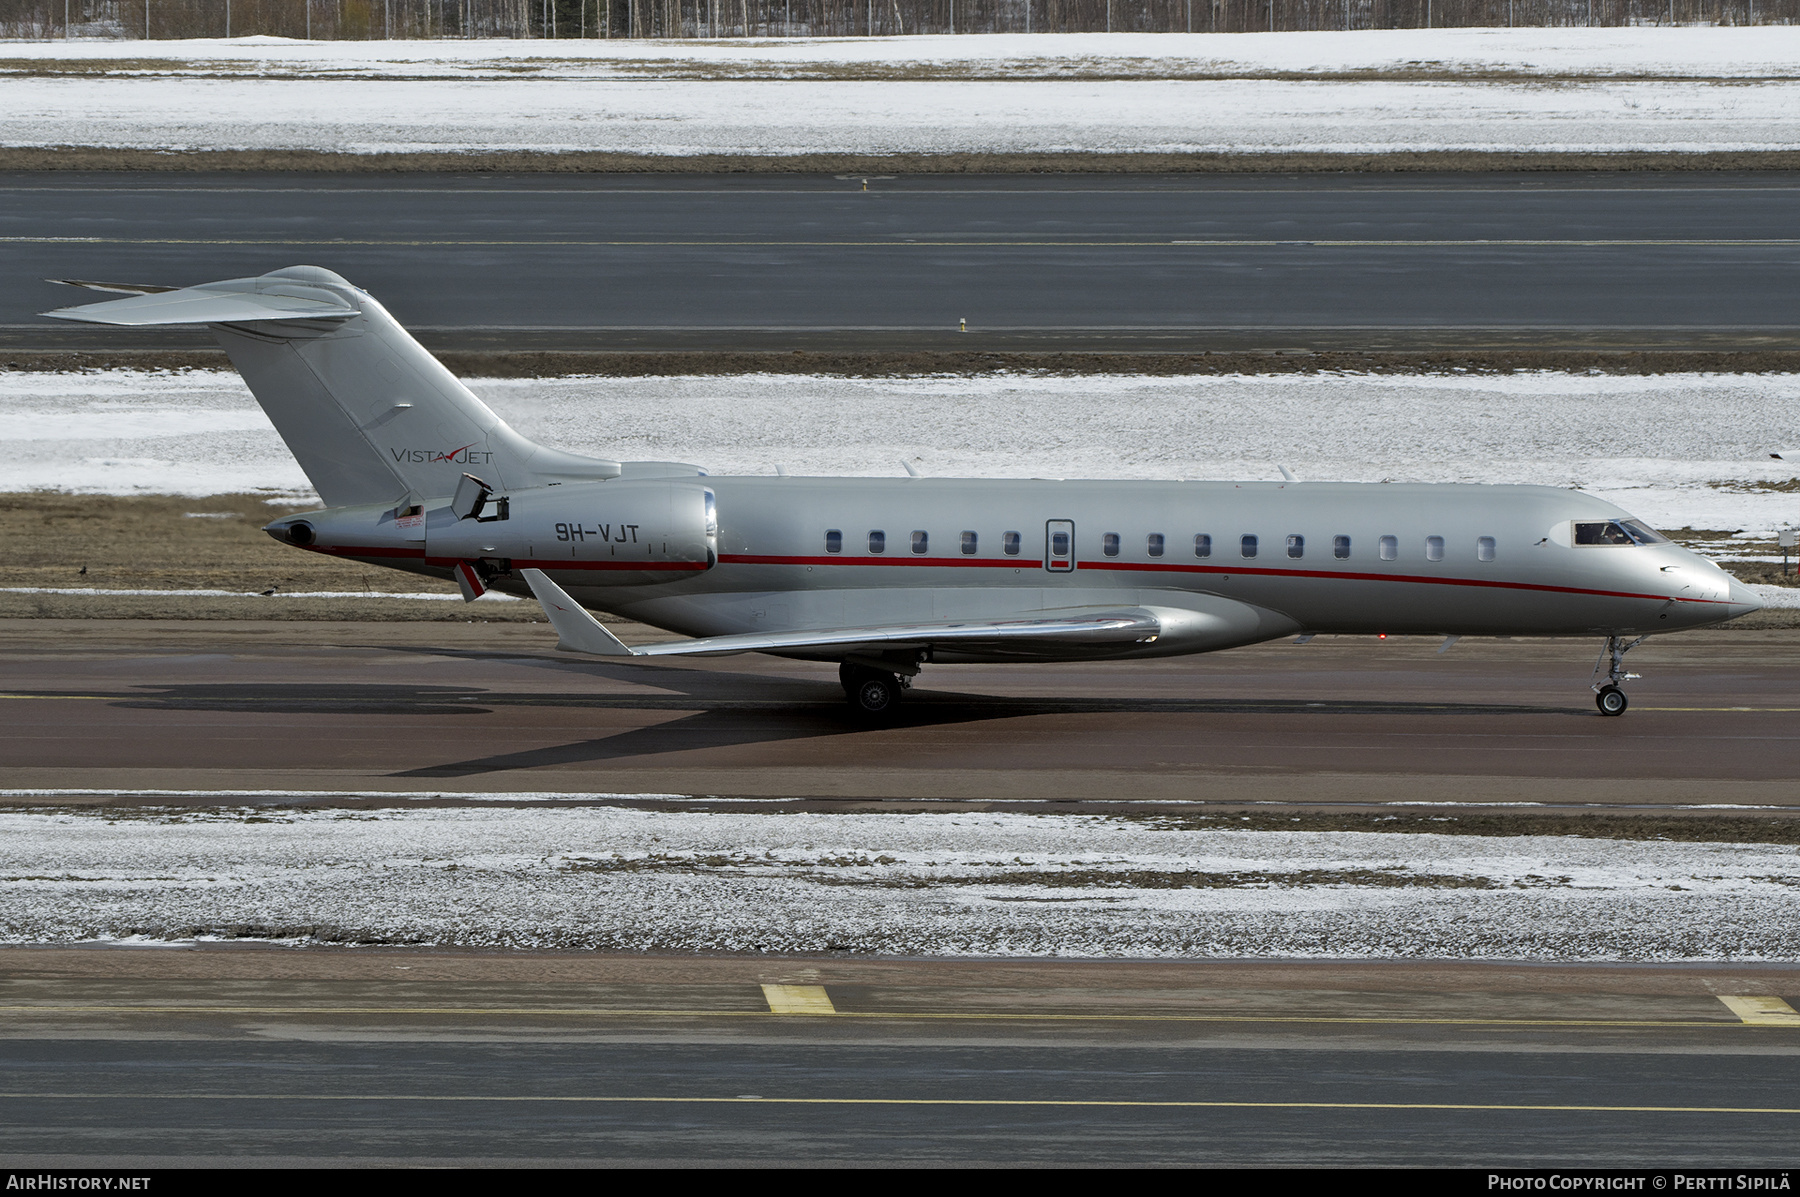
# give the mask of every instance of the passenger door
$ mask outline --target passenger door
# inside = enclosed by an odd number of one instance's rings
[[[1072,572],[1075,568],[1076,558],[1074,552],[1074,523],[1068,520],[1048,520],[1047,525],[1044,564],[1048,572]]]

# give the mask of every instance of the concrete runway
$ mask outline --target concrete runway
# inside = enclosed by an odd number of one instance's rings
[[[80,328],[37,319],[34,313],[84,297],[34,280],[52,276],[186,285],[304,262],[332,267],[372,291],[433,348],[460,350],[1167,350],[1589,347],[1793,348],[1800,340],[1790,298],[1800,254],[1800,180],[1788,174],[1126,177],[1076,176],[868,178],[800,176],[48,175],[0,175],[0,235],[10,266],[0,297],[0,349],[211,345],[203,333]]]
[[[1721,803],[1800,808],[1800,631],[1723,629],[1658,637],[1632,655],[1631,710],[1620,719],[1599,717],[1586,687],[1598,641],[1464,641],[1442,656],[1434,639],[1325,638],[1159,662],[926,668],[895,727],[869,731],[847,716],[833,667],[754,656],[667,665],[610,664],[558,654],[544,624],[389,624],[0,620],[0,763],[9,789],[195,790],[197,802],[240,790],[668,793],[813,799],[1263,802],[1364,806],[1393,802],[1493,802],[1674,811]],[[626,642],[647,638],[645,629],[621,624]]]
[[[1768,965],[1586,966],[856,960],[309,951],[218,949],[0,949],[0,1162],[8,1166],[394,1163],[1053,1164],[1788,1166],[1800,1111],[1800,1019],[1747,1015],[1741,998],[1800,993],[1800,968]]]

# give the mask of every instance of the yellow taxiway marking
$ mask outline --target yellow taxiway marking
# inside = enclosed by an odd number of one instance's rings
[[[0,1100],[145,1100],[494,1103],[641,1104],[697,1105],[702,1104],[759,1104],[763,1105],[1072,1108],[1455,1111],[1478,1112],[1561,1112],[1800,1115],[1797,1107],[1714,1107],[1702,1106],[1384,1102],[1179,1100],[1034,1099],[711,1096],[505,1095],[254,1093],[66,1092],[0,1092]]]
[[[773,995],[768,995],[769,1009],[706,1009],[572,1007],[565,1008],[312,1006],[0,1005],[0,1014],[54,1013],[59,1014],[158,1015],[341,1016],[525,1017],[540,1016],[581,1017],[717,1018],[760,1017],[784,1013],[831,1014],[844,1019],[995,1022],[1240,1023],[1343,1025],[1646,1028],[1732,1028],[1785,1025],[1716,1019],[1563,1019],[1364,1016],[1310,1016],[1242,1014],[989,1012],[973,1011],[836,1011],[819,986],[765,986],[769,989],[820,990],[819,1005],[781,1009]]]
[[[1760,1026],[1789,1026],[1800,1027],[1800,1013],[1784,1000],[1778,997],[1756,996],[1720,996],[1719,1000],[1746,1024]]]
[[[762,984],[761,988],[772,1014],[836,1014],[837,1012],[824,986],[815,985]]]

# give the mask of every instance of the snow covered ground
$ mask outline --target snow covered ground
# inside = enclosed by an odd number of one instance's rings
[[[1191,830],[1172,820],[1013,814],[774,815],[553,806],[355,811],[259,808],[0,813],[0,942],[179,941],[218,934],[292,940],[520,948],[802,952],[832,949],[905,955],[1446,957],[1662,960],[1800,960],[1800,849],[1779,845],[1610,841],[1580,838]]]
[[[0,42],[0,73],[100,71],[119,76],[253,77],[477,80],[518,78],[584,80],[680,76],[869,78],[869,71],[953,76],[1134,78],[1377,75],[1537,76],[1542,77],[1800,79],[1800,27],[1483,28],[1227,34],[1019,34],[889,37],[702,39],[359,41],[310,42],[270,37],[157,41],[92,39]]]
[[[1774,529],[1800,522],[1800,494],[1771,488],[1794,481],[1800,467],[1767,454],[1800,442],[1800,375],[1692,375],[1616,376],[1540,372],[1505,375],[1038,376],[1017,374],[870,379],[780,375],[472,380],[471,387],[525,436],[607,458],[692,461],[714,473],[900,475],[902,458],[932,476],[1276,479],[1278,462],[1314,480],[1522,482],[1579,487],[1607,497],[1660,527],[1743,531],[1743,539],[1771,540]],[[273,497],[311,495],[302,473],[234,372],[0,374],[0,489],[195,495],[266,491]]]
[[[23,42],[0,45],[0,145],[365,152],[470,151],[602,152],[657,155],[1292,152],[1378,153],[1399,150],[1570,152],[1786,150],[1800,146],[1800,28],[1771,26],[1743,29],[1396,30],[1343,33],[992,36],[701,41],[301,42],[263,38],[177,42]]]

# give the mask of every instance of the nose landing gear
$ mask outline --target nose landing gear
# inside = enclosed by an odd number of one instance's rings
[[[1628,641],[1618,636],[1609,636],[1594,669],[1594,680],[1589,687],[1595,692],[1597,708],[1603,716],[1621,716],[1628,707],[1628,700],[1620,684],[1624,681],[1639,678],[1637,674],[1624,672],[1622,662],[1625,654],[1648,639],[1647,634]],[[1598,679],[1604,666],[1606,673],[1604,685]]]

